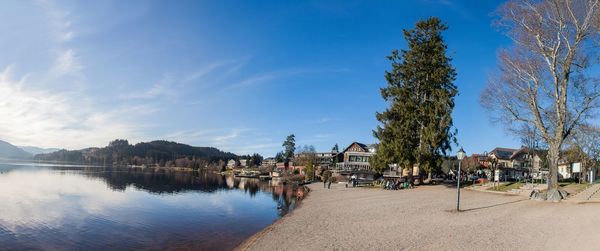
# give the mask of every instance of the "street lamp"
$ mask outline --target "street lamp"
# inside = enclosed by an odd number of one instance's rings
[[[457,178],[457,212],[461,211],[460,210],[460,181],[461,167],[461,163],[464,158],[466,154],[462,147],[461,147],[457,154],[457,158],[459,161],[458,171]]]

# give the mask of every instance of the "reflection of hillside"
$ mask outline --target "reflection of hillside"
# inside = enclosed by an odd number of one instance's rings
[[[271,193],[273,200],[277,202],[281,208],[280,214],[283,215],[295,204],[295,195],[296,188],[254,179],[246,178],[237,178],[206,172],[179,171],[174,169],[158,168],[112,167],[84,167],[75,170],[71,167],[53,167],[52,169],[68,172],[72,172],[86,176],[90,178],[103,180],[112,190],[123,191],[129,186],[152,193],[160,194],[167,193],[178,193],[190,191],[196,191],[210,193],[222,190],[233,190],[237,189],[242,190],[249,194],[251,197],[255,196],[258,192]]]

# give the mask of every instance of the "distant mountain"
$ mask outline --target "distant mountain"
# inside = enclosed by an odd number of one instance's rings
[[[11,144],[5,141],[0,140],[0,158],[17,159],[28,159],[32,157],[33,155],[27,152],[22,149]]]
[[[189,167],[196,169],[206,167],[219,167],[224,166],[226,161],[230,159],[238,159],[237,155],[211,147],[196,147],[184,144],[162,140],[156,141],[138,143],[134,145],[129,144],[127,140],[118,139],[109,143],[108,147],[98,148],[88,148],[74,151],[62,150],[50,153],[36,155],[34,159],[43,161],[62,162],[104,165],[140,165]]]
[[[50,153],[55,152],[60,150],[62,149],[56,148],[43,148],[32,146],[20,146],[18,147],[29,153],[32,155],[42,154],[46,153]]]

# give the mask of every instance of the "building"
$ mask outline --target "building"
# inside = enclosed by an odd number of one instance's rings
[[[496,161],[495,164],[497,168],[512,168],[513,166],[513,162],[512,158],[513,154],[520,150],[517,149],[505,148],[496,147],[498,148],[493,149],[488,155],[488,156]]]
[[[248,165],[248,159],[241,159],[239,160],[240,164],[240,167],[247,167]]]
[[[304,158],[310,157],[314,157],[315,161],[315,165],[318,167],[331,168],[335,162],[333,161],[337,159],[338,152],[319,152],[317,153],[300,153],[295,155],[294,158],[296,160],[300,160]],[[309,156],[307,155],[311,154],[314,156]]]
[[[286,170],[290,172],[297,170],[301,173],[303,173],[304,169],[304,166],[296,165],[295,164],[292,160],[288,163],[287,170],[284,162],[280,162],[276,163],[276,169],[281,172]]]
[[[543,158],[546,151],[538,150],[531,151],[529,148],[524,147],[519,149],[503,148],[497,147],[488,154],[488,159],[484,165],[487,168],[496,168],[500,170],[501,180],[519,180],[524,178],[530,176],[536,179],[542,179],[547,172],[548,171],[543,170]],[[488,172],[488,177],[492,176],[491,172]]]
[[[333,152],[328,152],[316,153],[316,160],[317,166],[330,168],[331,167],[333,166],[334,162],[334,161],[339,153],[336,150],[335,152],[331,151]]]
[[[581,162],[577,162],[569,161],[566,160],[561,158],[559,161],[558,165],[558,169],[559,179],[570,179],[572,178],[577,179],[583,176],[583,166]]]
[[[261,164],[264,167],[275,167],[277,163],[276,159],[272,157],[271,157],[264,159]]]
[[[372,158],[375,153],[375,145],[368,145],[356,142],[354,142],[351,144],[340,153],[337,156],[338,163],[336,163],[334,170],[345,171],[371,171],[370,159]]]

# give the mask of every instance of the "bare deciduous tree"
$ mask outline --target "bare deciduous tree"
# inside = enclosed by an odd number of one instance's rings
[[[558,190],[558,163],[560,151],[564,142],[571,134],[574,128],[594,115],[594,111],[599,105],[600,90],[598,81],[591,70],[598,63],[600,19],[600,0],[517,0],[508,2],[499,8],[497,24],[512,39],[514,46],[499,52],[499,75],[491,78],[481,97],[482,104],[491,111],[494,118],[506,123],[511,128],[518,128],[524,124],[536,127],[548,149],[549,176],[547,200],[562,200],[564,194]]]
[[[580,149],[583,154],[579,160],[582,164],[582,175],[580,175],[580,183],[582,178],[587,179],[589,170],[591,170],[597,167],[597,164],[600,159],[600,127],[589,125],[580,125],[574,133],[569,142],[571,146],[576,146]]]

